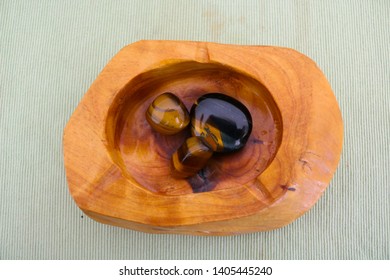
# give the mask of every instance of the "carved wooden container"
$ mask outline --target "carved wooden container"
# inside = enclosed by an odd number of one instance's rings
[[[312,60],[294,50],[280,47],[223,45],[214,43],[169,41],[140,41],[124,48],[109,62],[91,86],[71,117],[64,131],[64,160],[70,192],[78,206],[91,218],[103,223],[153,233],[176,233],[200,235],[223,235],[270,230],[289,224],[311,208],[327,187],[337,167],[341,152],[343,129],[341,114],[335,97],[325,77]],[[187,130],[175,135],[164,136],[152,130],[145,118],[145,111],[156,96],[167,91],[175,93],[189,109],[197,98],[207,92],[222,92],[236,98],[249,109],[253,120],[253,130],[246,145],[241,151],[229,155],[213,156],[202,175],[183,180],[171,176],[169,165],[170,157],[189,135]]]

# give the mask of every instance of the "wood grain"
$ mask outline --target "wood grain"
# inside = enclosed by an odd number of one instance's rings
[[[123,48],[107,65],[95,80],[70,119],[64,131],[64,160],[70,192],[78,206],[90,217],[100,222],[132,229],[158,233],[177,233],[201,235],[223,235],[275,229],[290,223],[312,207],[327,187],[337,167],[342,147],[343,128],[341,114],[335,97],[325,77],[312,60],[291,49],[261,46],[238,46],[199,42],[161,41],[141,41]],[[243,150],[228,156],[214,157],[202,176],[189,179],[179,179],[171,176],[169,168],[170,157],[189,135],[188,130],[172,136],[163,136],[153,131],[145,120],[145,110],[156,96],[167,91],[172,92],[182,99],[188,109],[200,95],[209,92],[223,92],[241,101],[251,112],[253,123],[252,134]],[[194,188],[201,188],[202,192],[194,192]]]

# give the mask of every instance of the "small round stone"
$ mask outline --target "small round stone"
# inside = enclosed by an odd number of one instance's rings
[[[203,95],[199,98],[192,107],[190,112],[191,120],[191,125],[192,135],[195,136],[201,137],[206,144],[211,147],[212,150],[218,152],[233,152],[242,148],[246,143],[252,130],[252,118],[249,111],[241,102],[230,96],[220,93],[211,93]]]
[[[171,159],[171,168],[173,176],[179,178],[185,178],[193,176],[205,166],[212,155],[213,151],[206,145],[205,145],[200,137],[191,137],[186,139],[186,140],[182,145],[173,155]]]
[[[190,119],[188,111],[183,103],[177,96],[169,92],[167,92],[162,94],[155,98],[148,108],[146,112],[146,119],[153,129],[162,134],[169,135],[175,134],[179,132],[188,126]]]

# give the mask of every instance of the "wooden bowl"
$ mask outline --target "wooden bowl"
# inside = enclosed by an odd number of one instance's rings
[[[341,152],[343,131],[341,114],[336,100],[326,79],[312,60],[292,49],[262,46],[239,46],[200,42],[160,41],[141,41],[123,48],[105,67],[86,94],[70,119],[64,131],[64,160],[70,192],[79,207],[90,217],[102,223],[153,233],[178,233],[200,235],[224,235],[275,229],[290,223],[312,207],[329,183],[337,167]],[[230,155],[214,156],[201,175],[186,179],[178,179],[171,176],[169,165],[170,157],[189,134],[188,130],[172,136],[164,136],[152,130],[145,118],[145,111],[153,99],[160,94],[167,91],[172,92],[181,98],[188,109],[200,95],[210,92],[223,92],[241,101],[250,111],[253,121],[253,130],[245,148]]]

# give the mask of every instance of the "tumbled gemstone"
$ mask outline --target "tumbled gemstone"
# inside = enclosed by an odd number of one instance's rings
[[[185,106],[179,98],[175,95],[169,92],[167,92],[162,94],[155,98],[148,108],[146,112],[146,118],[149,123],[153,129],[162,134],[171,135],[179,132],[188,126],[190,119],[188,111]]]
[[[189,177],[195,175],[199,171],[205,166],[212,155],[213,151],[206,145],[203,142],[199,137],[190,137],[183,143],[173,155],[171,159],[171,167],[173,176],[179,178],[184,178]]]
[[[190,112],[191,120],[191,127],[193,136],[202,137],[203,141],[212,148],[213,151],[220,152],[232,152],[240,149],[245,145],[250,135],[252,128],[252,119],[249,110],[239,101],[227,95],[219,93],[210,93],[204,95],[199,98],[192,107]]]

